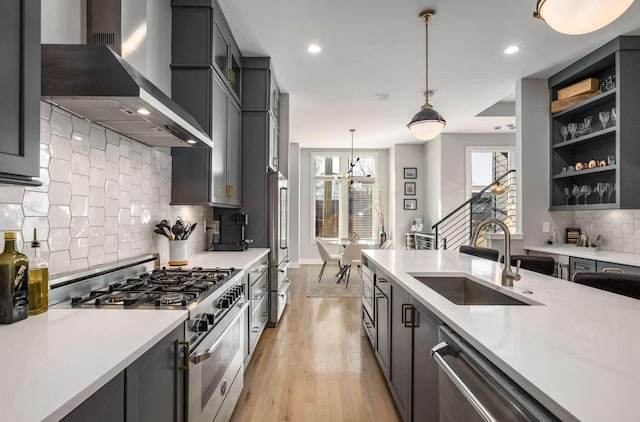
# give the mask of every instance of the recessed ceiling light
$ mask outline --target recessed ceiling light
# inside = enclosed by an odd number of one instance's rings
[[[509,46],[504,50],[504,54],[509,55],[511,55],[517,53],[520,49],[520,47],[518,46]]]
[[[144,108],[141,108],[137,109],[137,112],[142,115],[149,115],[150,113],[150,111]]]
[[[190,144],[194,144],[198,143],[196,141],[192,139],[188,139],[186,142]]]
[[[307,51],[312,54],[317,54],[321,52],[322,50],[322,49],[319,45],[315,44],[312,44],[308,46]]]
[[[387,93],[377,93],[379,94],[375,94],[375,98],[381,101],[387,100],[388,99],[390,95]]]

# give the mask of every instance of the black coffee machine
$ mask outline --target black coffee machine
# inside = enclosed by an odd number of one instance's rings
[[[219,229],[218,233],[213,232],[211,242],[211,250],[218,251],[242,251],[247,250],[250,240],[245,239],[245,226],[248,225],[248,215],[245,213],[236,213],[234,214],[220,214],[217,221]]]

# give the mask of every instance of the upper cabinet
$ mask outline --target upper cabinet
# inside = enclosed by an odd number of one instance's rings
[[[217,2],[201,1],[173,0],[172,41],[172,98],[188,112],[194,116],[213,141],[213,149],[189,148],[172,148],[172,204],[207,204],[225,207],[239,207],[241,203],[242,108],[240,104],[242,59]]]
[[[212,66],[234,96],[237,102],[241,102],[242,57],[226,20],[217,1],[213,0],[172,0],[172,68],[189,66],[196,67]]]
[[[637,70],[640,66],[640,37],[624,36],[615,39],[549,78],[549,87],[551,97],[561,109],[551,113],[551,187],[550,210],[604,209],[617,208],[640,208],[640,198],[635,184],[640,177],[640,141],[638,137],[638,123],[640,116],[640,81]]]
[[[0,32],[2,39],[0,46],[0,56],[4,59],[0,71],[0,84],[2,95],[0,99],[0,177],[0,183],[40,186],[40,181],[31,179],[39,176],[40,157],[39,153],[40,147],[39,123],[41,58],[40,54],[40,0],[13,0],[0,2]]]

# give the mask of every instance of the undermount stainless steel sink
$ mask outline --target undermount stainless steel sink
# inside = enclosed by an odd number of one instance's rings
[[[416,279],[448,300],[459,305],[530,305],[530,304],[488,287],[465,277],[435,277],[413,276]]]

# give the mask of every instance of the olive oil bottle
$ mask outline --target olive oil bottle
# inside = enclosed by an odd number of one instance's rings
[[[37,240],[37,232],[34,227],[34,237],[31,246],[31,252],[29,265],[28,296],[28,315],[35,315],[44,312],[48,309],[48,263],[40,255],[40,244]]]
[[[0,256],[0,324],[8,324],[16,322],[26,318],[28,314],[28,268],[29,262],[27,257],[16,250],[16,233],[10,232],[4,232],[5,246],[4,251]]]

